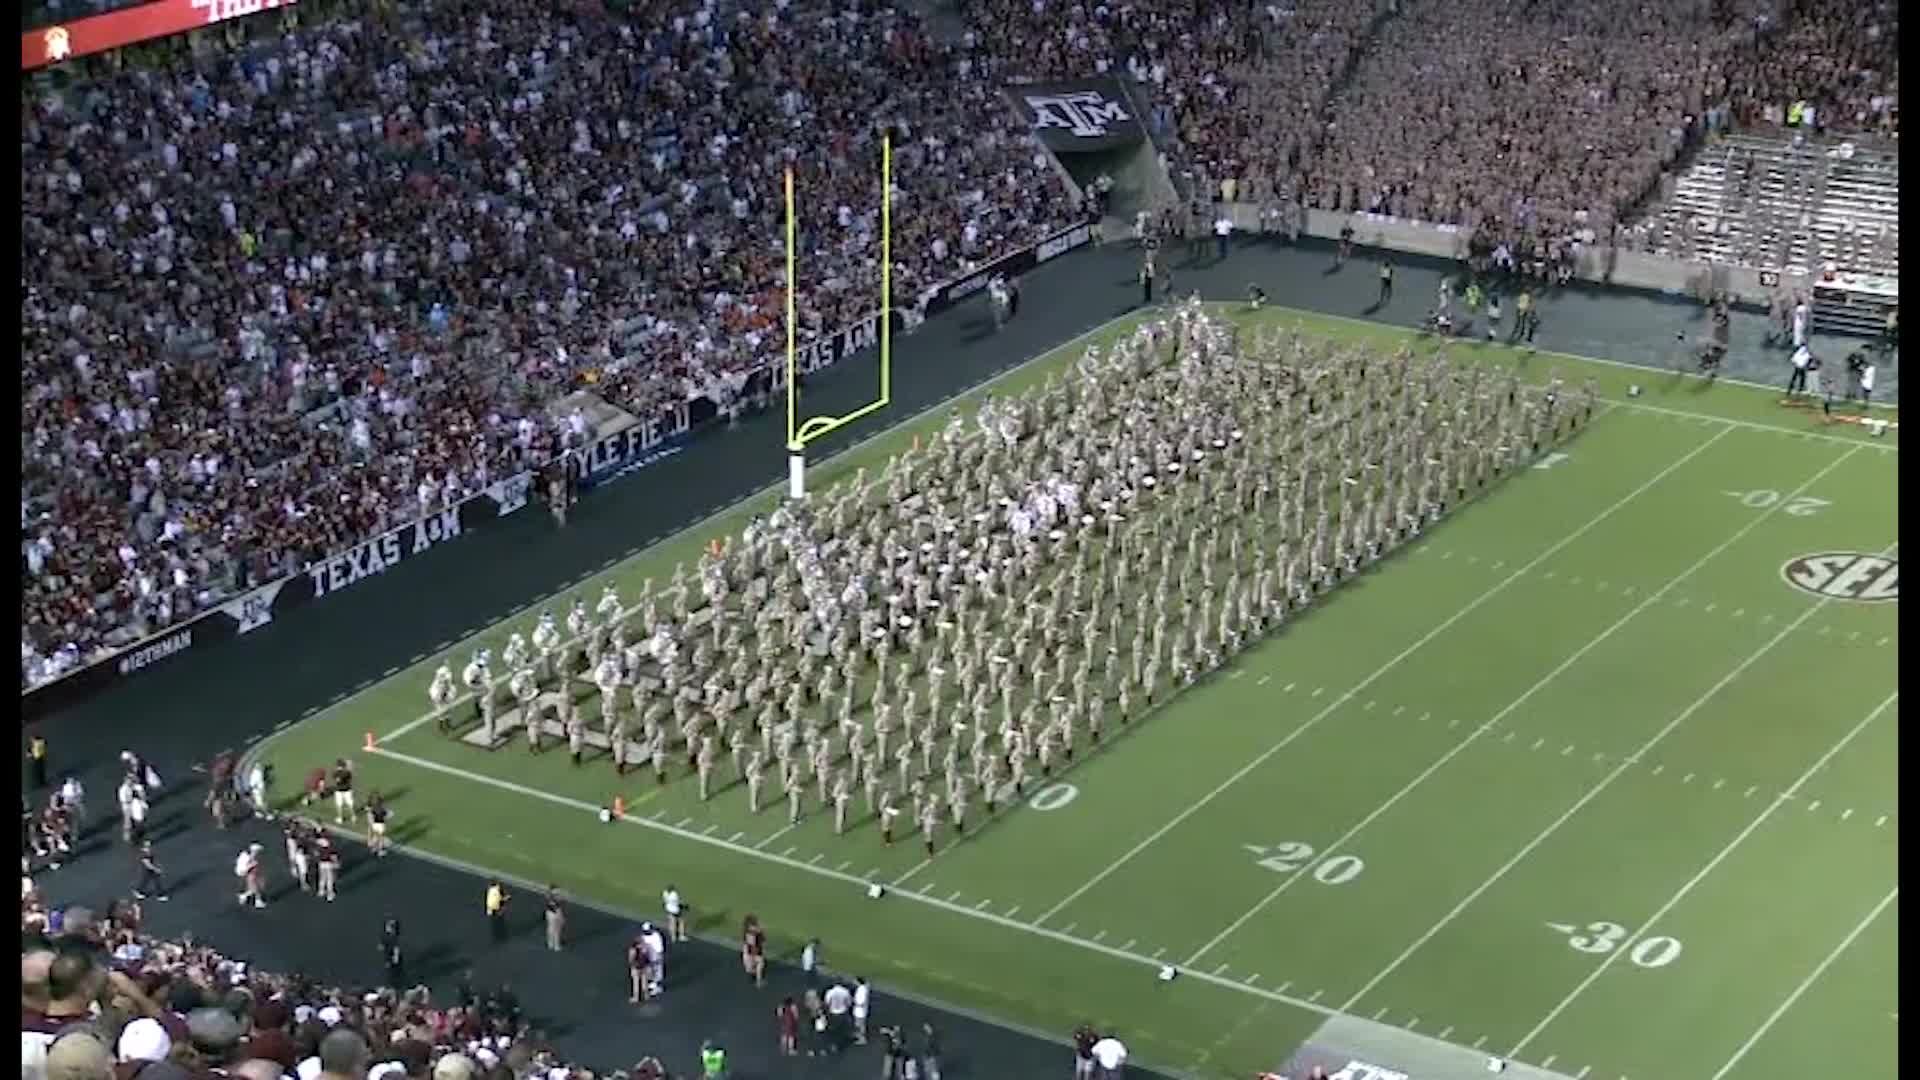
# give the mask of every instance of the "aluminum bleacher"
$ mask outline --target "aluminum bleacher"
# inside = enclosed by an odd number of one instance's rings
[[[1893,153],[1839,139],[1803,140],[1785,136],[1736,134],[1720,137],[1698,151],[1690,167],[1669,181],[1658,204],[1637,225],[1641,243],[1648,251],[1691,261],[1713,261],[1765,269],[1800,268],[1817,275],[1827,268],[1898,278],[1898,161]]]

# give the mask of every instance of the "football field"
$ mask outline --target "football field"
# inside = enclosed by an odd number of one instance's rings
[[[1475,363],[1598,381],[1607,406],[1583,433],[1436,527],[931,860],[912,842],[885,847],[867,817],[841,836],[818,810],[791,827],[782,804],[752,815],[738,786],[703,802],[683,767],[670,784],[510,743],[493,752],[439,735],[426,713],[432,668],[531,629],[540,608],[511,614],[436,653],[397,658],[388,678],[283,727],[254,750],[273,762],[284,794],[310,769],[344,755],[394,803],[396,838],[419,853],[651,918],[669,881],[689,897],[704,933],[726,938],[754,911],[784,943],[820,936],[838,969],[1060,1034],[1085,1019],[1118,1032],[1141,1060],[1198,1076],[1244,1077],[1288,1062],[1378,1066],[1380,1079],[1486,1076],[1489,1057],[1508,1060],[1506,1075],[1638,1080],[1897,1075],[1897,435],[1780,406],[1776,392],[1561,356],[1452,344]],[[561,615],[577,596],[593,607],[608,582],[629,599],[779,498],[770,490],[582,579],[544,605]],[[941,429],[946,408],[911,419],[813,469],[816,491]],[[1007,373],[963,399],[1024,389],[1135,321],[1130,315]],[[1271,308],[1232,315],[1246,326],[1270,319],[1329,337],[1397,344],[1401,330]],[[603,826],[596,814],[619,797],[627,817]]]

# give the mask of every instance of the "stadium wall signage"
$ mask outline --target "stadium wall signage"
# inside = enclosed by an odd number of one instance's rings
[[[486,492],[293,574],[262,586],[187,621],[22,694],[23,718],[30,721],[87,699],[107,687],[183,653],[258,630],[297,608],[389,571],[394,566],[520,509],[530,502],[533,472],[498,482]],[[704,396],[669,406],[658,415],[601,440],[569,459],[576,488],[586,492],[675,455],[723,414],[721,405]],[[926,304],[929,317],[984,289],[992,273],[1021,274],[1092,241],[1092,227],[1082,224],[1060,229],[1036,244],[1003,257],[973,273],[935,289]],[[796,368],[803,375],[817,373],[878,344],[880,315],[876,312],[837,332],[808,342],[797,351]],[[785,388],[784,353],[768,357],[750,375],[742,395],[755,395]]]
[[[316,563],[300,571],[265,584],[101,660],[23,693],[23,719],[30,721],[85,700],[114,683],[159,666],[181,654],[259,630],[293,610],[386,572],[394,566],[525,507],[534,476],[530,471],[495,483],[486,491],[375,538],[345,553]]]
[[[1006,91],[1039,139],[1055,153],[1077,153],[1110,150],[1130,145],[1146,138],[1146,131],[1117,80],[1110,78],[1083,79],[1020,84],[1009,87]]]
[[[142,4],[23,32],[21,40],[23,72],[157,38],[165,37],[296,4],[299,0],[152,0]]]

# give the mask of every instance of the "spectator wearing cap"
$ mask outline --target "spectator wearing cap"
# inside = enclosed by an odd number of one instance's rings
[[[240,1060],[238,1053],[240,1044],[246,1033],[244,1024],[226,1008],[204,1007],[196,1010],[187,1017],[190,1046],[203,1071],[222,1070]]]
[[[443,1055],[434,1065],[432,1071],[432,1080],[474,1080],[476,1069],[473,1060],[465,1054],[456,1052]]]
[[[157,1062],[166,1060],[172,1052],[173,1044],[172,1038],[158,1021],[147,1017],[133,1019],[121,1032],[117,1044],[117,1061],[124,1066],[147,1062]]]
[[[298,1047],[288,1029],[291,1018],[291,1011],[281,1001],[269,1001],[254,1007],[252,1030],[246,1042],[245,1053],[250,1058],[274,1062],[284,1072],[293,1072],[299,1060]]]

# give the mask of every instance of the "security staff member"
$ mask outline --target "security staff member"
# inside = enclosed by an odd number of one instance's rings
[[[381,934],[380,949],[386,974],[386,985],[398,988],[405,985],[405,976],[401,940],[401,925],[397,919],[389,917],[384,923]]]
[[[38,790],[48,785],[48,743],[36,727],[29,735],[27,753],[30,776],[30,790]]]
[[[702,1073],[705,1080],[723,1080],[725,1073],[726,1052],[709,1040],[703,1043],[701,1054]]]
[[[507,938],[507,929],[505,913],[508,896],[498,879],[489,883],[485,895],[485,910],[489,923],[492,940],[496,943],[504,943]]]

